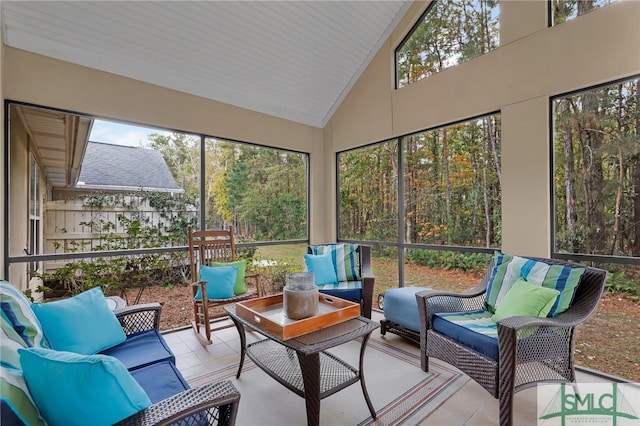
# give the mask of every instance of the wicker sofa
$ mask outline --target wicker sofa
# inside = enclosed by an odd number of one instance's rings
[[[45,325],[48,318],[40,309],[44,304],[31,304],[23,294],[8,282],[0,280],[0,304],[2,309],[1,392],[0,421],[1,425],[80,424],[158,425],[180,424],[191,425],[211,424],[234,425],[241,395],[228,380],[191,389],[175,365],[175,357],[159,331],[161,306],[157,304],[134,305],[105,313],[99,308],[72,304],[83,302],[86,306],[88,294],[100,303],[99,295],[107,308],[101,290],[95,289],[68,300],[71,307],[80,311],[71,313],[78,318],[78,323],[66,328],[64,320],[53,330]],[[100,312],[120,325],[124,341],[93,354],[84,350],[84,342],[78,341],[78,351],[51,349],[62,344],[60,338],[73,340],[76,326],[80,329],[92,320],[83,315],[82,309]],[[98,341],[109,335],[109,331],[93,324]],[[104,418],[83,418],[83,412],[95,417],[102,410],[106,413]],[[51,384],[59,376],[60,387]],[[123,409],[126,416],[115,417]],[[85,336],[91,341],[95,336]],[[46,391],[43,399],[42,389]]]
[[[457,367],[483,387],[495,398],[499,399],[499,425],[514,424],[513,399],[514,393],[542,382],[575,382],[574,359],[574,348],[577,325],[585,321],[595,310],[602,295],[606,279],[606,271],[555,260],[512,256],[496,253],[482,281],[474,289],[461,293],[426,290],[416,294],[420,321],[420,340],[421,366],[424,371],[429,371],[429,357],[435,357]],[[559,292],[556,298],[550,300],[541,315],[524,315],[513,312],[514,306],[527,298],[520,295],[519,300],[507,297],[518,281],[520,287],[526,287],[522,280],[535,282],[538,286],[552,288]],[[503,309],[511,312],[502,319],[493,316]],[[487,327],[484,335],[480,332],[483,327]],[[492,336],[487,330],[493,326]],[[545,311],[553,303],[550,311]]]

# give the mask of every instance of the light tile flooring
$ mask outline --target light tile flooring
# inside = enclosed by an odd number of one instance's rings
[[[238,334],[235,326],[215,332],[212,346],[202,347],[191,328],[174,331],[164,334],[165,339],[176,356],[176,364],[187,381],[217,369],[237,364],[240,345]],[[460,390],[446,401],[428,417],[422,421],[419,425],[458,426],[484,426],[497,424],[498,408],[498,401],[492,397],[479,385],[470,379]],[[536,403],[536,388],[533,387],[514,394],[514,421],[516,425],[536,425],[537,414]],[[587,383],[607,381],[603,378],[582,372],[578,372],[578,381]],[[382,338],[400,345],[411,345],[408,341],[394,335],[388,334]],[[260,338],[257,334],[246,332],[247,341],[251,342]],[[382,320],[382,313],[374,311],[373,320]],[[374,331],[374,337],[379,337],[379,331]],[[440,362],[431,358],[430,362]],[[231,321],[227,320],[227,324],[231,325]]]

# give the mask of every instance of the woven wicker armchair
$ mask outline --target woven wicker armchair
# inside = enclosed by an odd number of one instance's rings
[[[178,424],[187,426],[194,425],[234,425],[236,420],[240,398],[240,394],[230,381],[221,381],[186,390],[152,405],[146,409],[118,423],[117,426],[132,426],[171,425]],[[159,330],[160,323],[161,305],[157,303],[148,303],[129,306],[113,310],[127,336],[154,329]]]
[[[180,424],[185,426],[208,425],[234,425],[236,420],[240,395],[230,381],[217,382],[182,392],[153,405],[137,414],[117,423],[117,426],[159,426]]]
[[[499,413],[500,425],[513,425],[513,397],[514,393],[542,382],[575,382],[574,361],[574,348],[577,325],[585,321],[595,310],[603,292],[606,279],[606,271],[588,267],[581,278],[569,309],[555,317],[542,318],[517,316],[505,318],[497,323],[498,357],[493,359],[434,330],[432,320],[434,313],[460,312],[484,309],[486,292],[493,266],[493,259],[487,273],[478,286],[464,293],[453,293],[431,290],[426,290],[416,294],[420,319],[420,338],[421,366],[424,371],[429,371],[429,357],[435,357],[457,367],[483,387],[495,398],[499,399]],[[584,266],[546,259],[535,259],[548,263],[580,267]]]

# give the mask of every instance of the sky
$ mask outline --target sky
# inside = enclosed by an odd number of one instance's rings
[[[135,147],[146,146],[148,143],[148,134],[157,133],[169,136],[171,133],[166,131],[155,129],[99,120],[96,119],[93,124],[89,140],[93,142],[100,142],[118,145],[134,146]]]

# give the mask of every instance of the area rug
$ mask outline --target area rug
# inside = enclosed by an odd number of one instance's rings
[[[464,385],[469,378],[441,364],[431,363],[431,371],[427,373],[421,370],[417,348],[392,345],[383,340],[371,338],[365,351],[364,374],[367,389],[377,415],[376,419],[371,418],[359,383],[354,384],[321,401],[320,420],[321,425],[343,426],[388,425],[417,425],[435,409]],[[247,358],[240,379],[236,379],[237,363],[189,380],[190,385],[195,387],[210,382],[229,379],[241,393],[241,398],[237,426],[261,426],[306,425],[306,412],[304,400],[275,381]],[[360,342],[354,341],[330,350],[337,356],[357,367],[359,354]]]

